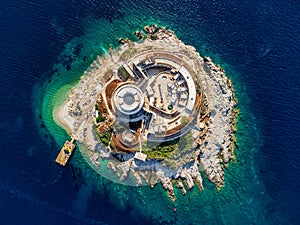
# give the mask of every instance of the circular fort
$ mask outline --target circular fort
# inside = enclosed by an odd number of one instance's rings
[[[115,124],[122,124],[129,127],[129,131],[126,129],[123,130],[141,139],[141,141],[163,142],[175,140],[190,131],[195,125],[195,112],[199,109],[201,101],[201,87],[195,84],[195,80],[189,67],[183,63],[182,59],[178,58],[174,55],[171,56],[162,51],[154,50],[142,54],[118,68],[117,76],[111,78],[105,91],[101,94],[98,108],[100,112],[106,111],[105,116],[109,116],[113,119]],[[134,151],[143,149],[134,149],[127,145],[120,146],[119,139],[112,139],[117,151]],[[119,130],[113,127],[113,135],[118,136]],[[98,132],[103,133],[107,131],[107,127],[100,130]],[[102,105],[102,101],[110,103]]]
[[[141,113],[140,113],[144,105],[144,97],[143,93],[139,87],[132,84],[126,84],[119,87],[115,91],[113,99],[112,99],[116,109],[116,115],[119,115],[121,118],[128,117],[128,122],[133,122],[138,120],[141,119]]]
[[[149,184],[153,186],[160,181],[171,196],[175,197],[171,180],[176,180],[180,189],[185,193],[185,188],[191,189],[196,184],[203,190],[201,173],[220,188],[224,183],[224,170],[234,157],[233,150],[235,114],[234,108],[236,104],[232,85],[221,67],[214,65],[210,58],[203,58],[196,52],[194,47],[186,45],[178,39],[173,32],[153,25],[145,27],[143,32],[137,30],[136,35],[142,41],[134,42],[127,39],[118,39],[122,45],[116,50],[111,50],[109,55],[98,57],[82,77],[78,85],[70,93],[66,102],[60,108],[56,114],[56,118],[59,124],[63,126],[79,144],[86,148],[80,148],[81,152],[87,156],[88,162],[95,170],[104,175],[103,169],[100,165],[104,163],[108,169],[112,171],[120,182],[133,185]],[[202,173],[199,168],[203,169]]]

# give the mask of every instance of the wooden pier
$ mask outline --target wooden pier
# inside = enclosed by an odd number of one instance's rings
[[[59,164],[63,166],[65,166],[69,159],[72,153],[76,146],[73,142],[74,142],[74,138],[73,137],[71,141],[69,141],[67,140],[63,146],[57,157],[55,161]]]

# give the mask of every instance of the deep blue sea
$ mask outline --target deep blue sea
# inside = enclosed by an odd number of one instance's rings
[[[299,190],[300,128],[300,2],[296,0],[209,0],[138,0],[48,0],[6,1],[0,0],[0,87],[1,91],[0,110],[0,224],[107,224],[111,225],[148,224],[300,224]],[[67,134],[54,124],[51,117],[53,108],[61,96],[60,88],[77,80],[97,54],[104,54],[111,44],[116,48],[118,37],[133,37],[133,32],[150,23],[156,23],[174,30],[181,40],[196,47],[201,54],[209,56],[223,67],[233,82],[239,102],[238,141],[235,151],[238,160],[231,163],[226,171],[226,186],[219,192],[213,185],[204,179],[205,190],[201,192],[196,188],[183,197],[177,190],[178,198],[174,206],[158,184],[152,191],[149,187],[129,187],[113,183],[94,172],[85,162],[79,151],[75,152],[71,162],[65,169],[60,167],[53,162]],[[178,212],[172,212],[175,205]]]

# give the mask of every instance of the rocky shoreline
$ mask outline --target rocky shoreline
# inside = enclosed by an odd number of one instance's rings
[[[144,31],[136,31],[136,36],[143,41],[139,43],[134,43],[127,39],[118,39],[122,46],[115,50],[111,50],[109,56],[98,57],[81,78],[78,84],[71,92],[66,102],[55,113],[56,121],[63,127],[68,130],[77,141],[84,144],[87,148],[89,157],[91,166],[101,174],[100,164],[106,164],[107,169],[112,171],[121,183],[138,186],[147,184],[153,187],[160,182],[171,198],[175,201],[174,186],[180,189],[183,194],[197,185],[200,190],[204,190],[201,174],[205,176],[219,188],[224,185],[224,170],[234,157],[234,136],[237,111],[235,107],[237,103],[234,94],[233,86],[222,68],[214,64],[209,57],[202,58],[194,47],[186,45],[175,36],[174,32],[153,25],[145,27]],[[166,163],[155,160],[140,161],[132,157],[122,162],[115,159],[108,145],[107,149],[100,143],[94,128],[95,120],[95,103],[99,92],[105,88],[105,83],[117,72],[117,68],[125,61],[129,61],[133,58],[138,58],[145,52],[154,50],[171,54],[175,53],[180,56],[183,62],[194,71],[194,79],[202,87],[201,99],[206,112],[197,118],[197,123],[193,126],[194,142],[198,144],[189,151],[184,152],[179,156],[168,161],[174,166],[170,167]],[[135,181],[133,183],[129,182],[129,177]]]

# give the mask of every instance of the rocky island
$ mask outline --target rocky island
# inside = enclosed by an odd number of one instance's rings
[[[194,188],[195,182],[202,191],[202,176],[205,176],[219,188],[224,185],[224,170],[234,157],[234,137],[236,112],[235,108],[236,104],[232,83],[227,77],[222,68],[214,64],[210,58],[202,58],[194,47],[186,45],[176,37],[173,31],[153,25],[145,27],[143,31],[135,31],[139,42],[133,42],[128,39],[118,38],[121,45],[118,49],[110,49],[108,53],[96,59],[82,76],[76,87],[72,88],[64,104],[55,112],[55,119],[58,124],[68,131],[79,147],[90,165],[101,174],[104,169],[111,171],[111,178],[130,185],[154,185],[160,182],[171,198],[175,199],[174,189],[175,185],[185,194],[187,189]]]

